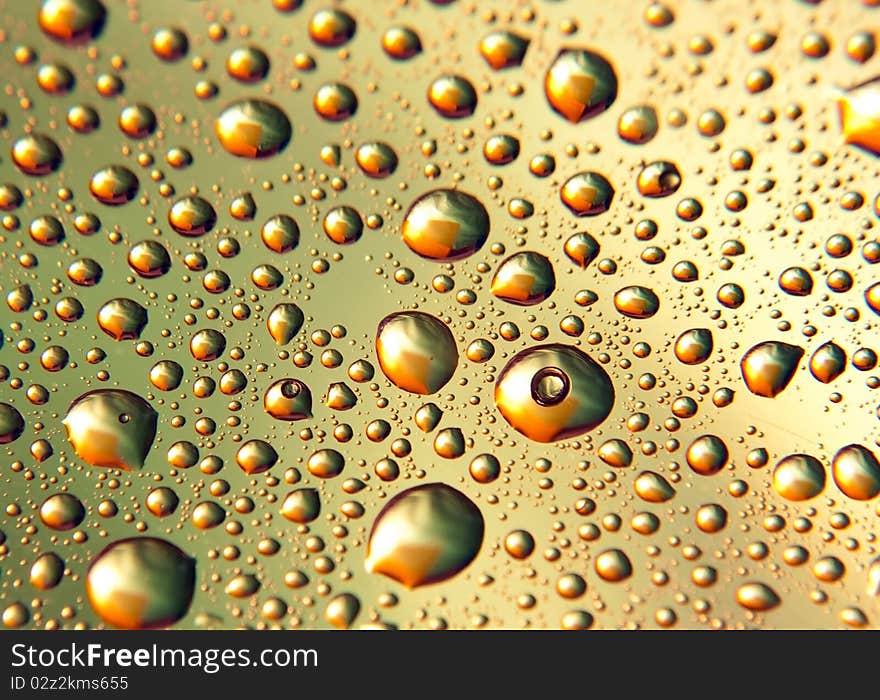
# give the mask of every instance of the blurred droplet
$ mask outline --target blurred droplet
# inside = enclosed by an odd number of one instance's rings
[[[181,619],[187,613],[193,596],[195,584],[195,561],[170,542],[160,539],[144,537],[120,540],[109,545],[92,560],[86,576],[86,591],[90,605],[104,622],[121,629],[152,629],[166,627]]]

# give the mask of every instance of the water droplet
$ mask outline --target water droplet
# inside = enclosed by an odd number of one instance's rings
[[[825,343],[815,351],[810,360],[810,370],[814,377],[821,382],[826,384],[831,382],[843,373],[845,369],[847,360],[846,354],[844,350],[833,342],[830,341]]]
[[[247,46],[234,49],[227,58],[226,65],[227,73],[233,78],[244,83],[252,83],[261,81],[268,75],[270,64],[269,58],[263,50],[255,46]]]
[[[37,83],[44,92],[51,95],[63,95],[69,93],[73,88],[76,82],[75,75],[67,65],[60,63],[49,63],[41,66],[37,73]]]
[[[300,524],[307,524],[317,519],[320,513],[321,507],[320,497],[317,490],[312,488],[302,488],[291,492],[286,496],[282,504],[281,513],[284,518],[292,522]]]
[[[618,133],[621,139],[631,144],[643,144],[649,142],[656,135],[658,128],[658,121],[656,112],[652,106],[640,105],[626,110],[621,115],[618,122]]]
[[[653,503],[662,503],[672,499],[675,495],[675,490],[663,476],[655,472],[649,471],[643,471],[636,479],[634,483],[634,488],[637,495],[645,501]]]
[[[523,61],[530,42],[527,38],[509,31],[493,31],[488,34],[480,41],[479,48],[480,53],[488,65],[496,71],[519,66]]]
[[[59,555],[53,552],[47,552],[40,555],[35,561],[30,570],[30,574],[29,578],[31,583],[37,590],[44,591],[49,590],[57,586],[61,581],[64,575],[64,562]]]
[[[63,158],[61,150],[53,139],[43,134],[34,133],[20,138],[13,145],[11,152],[12,159],[17,168],[24,174],[34,176],[44,176],[56,171],[61,165]]]
[[[106,18],[106,9],[100,0],[43,0],[38,17],[38,23],[43,32],[53,39],[66,44],[81,44],[93,39],[102,31]]]
[[[660,160],[650,163],[643,168],[639,174],[637,181],[638,191],[644,196],[652,198],[660,198],[668,196],[676,192],[681,185],[681,175],[675,163]]]
[[[848,57],[859,63],[864,63],[874,56],[876,48],[876,42],[873,33],[869,32],[857,32],[848,39],[846,46],[846,52]]]
[[[226,346],[226,340],[222,333],[213,329],[204,329],[195,333],[190,340],[190,351],[193,357],[197,360],[205,362],[213,361],[221,356],[225,350]]]
[[[860,501],[873,499],[880,491],[880,464],[873,452],[858,444],[852,444],[840,449],[835,455],[832,462],[832,474],[836,485],[847,497]]]
[[[236,462],[241,469],[248,475],[259,474],[268,471],[274,466],[278,459],[278,454],[270,444],[262,440],[256,439],[252,439],[247,441],[240,446],[236,453]]]
[[[86,591],[90,605],[104,622],[122,629],[151,629],[168,627],[186,615],[193,596],[195,584],[195,561],[170,542],[161,539],[145,537],[120,540],[111,544],[95,557],[86,574]]]
[[[455,119],[467,117],[473,114],[477,105],[477,94],[472,84],[463,76],[447,74],[437,77],[431,84],[428,91],[428,101],[438,114],[446,118]]]
[[[68,268],[67,273],[68,279],[76,285],[87,287],[96,285],[101,279],[103,275],[103,270],[97,261],[89,258],[85,258],[73,262]]]
[[[601,174],[594,172],[582,172],[571,177],[563,185],[560,192],[561,201],[576,217],[593,216],[603,213],[610,207],[614,194],[614,189],[608,180]]]
[[[292,134],[292,126],[290,120],[281,108],[265,100],[253,99],[244,99],[232,103],[226,107],[217,120],[215,126],[216,134],[223,148],[231,154],[242,158],[259,159],[270,157],[282,151],[289,144]]]
[[[564,244],[564,252],[568,258],[582,269],[584,269],[598,256],[600,249],[600,245],[592,235],[587,232],[578,232],[569,237]]]
[[[343,83],[328,83],[319,87],[315,95],[313,104],[316,112],[323,119],[333,122],[343,121],[352,117],[356,113],[358,106],[358,98],[352,89]]]
[[[198,196],[187,196],[176,201],[169,210],[168,217],[169,224],[179,234],[186,237],[199,237],[212,230],[217,220],[217,215],[212,205],[206,200]]]
[[[773,589],[763,583],[751,582],[743,585],[738,588],[736,595],[737,602],[745,609],[757,612],[766,612],[776,607],[782,602]]]
[[[450,330],[443,322],[425,313],[413,311],[395,313],[385,317],[378,327],[376,338],[376,350],[382,372],[393,384],[406,391],[418,394],[432,394],[439,390],[453,377],[458,361],[458,353],[454,338]]]
[[[309,36],[318,45],[324,47],[337,47],[343,45],[352,39],[356,30],[356,23],[353,17],[345,11],[338,9],[323,9],[318,11],[311,17],[308,27]]]
[[[76,527],[85,519],[86,512],[82,502],[75,496],[69,493],[57,493],[50,496],[44,501],[39,510],[40,520],[48,527],[57,531],[67,531]]]
[[[146,498],[145,502],[148,510],[154,515],[159,518],[166,517],[174,513],[179,503],[179,499],[177,495],[171,488],[165,487],[159,487],[150,491]]]
[[[350,593],[343,593],[333,597],[327,604],[324,615],[326,621],[338,629],[349,629],[356,618],[360,610],[360,601],[356,596]]]
[[[160,277],[164,275],[171,269],[171,259],[169,253],[163,245],[153,240],[145,240],[137,243],[131,247],[127,259],[129,265],[139,276],[149,279]]]
[[[718,533],[726,527],[728,519],[728,513],[720,504],[704,504],[698,509],[696,515],[696,523],[698,527],[702,532],[711,533]]]
[[[356,150],[355,157],[358,167],[368,176],[374,178],[384,178],[393,174],[398,165],[398,158],[394,150],[389,144],[382,142],[368,142],[360,145]]]
[[[575,573],[563,574],[557,581],[556,586],[556,591],[562,598],[569,599],[575,599],[581,597],[587,591],[587,585],[583,577]]]
[[[602,552],[595,558],[595,569],[597,574],[604,580],[610,582],[619,582],[629,578],[632,574],[632,565],[629,559],[625,553],[618,549],[610,549]]]
[[[383,35],[382,40],[382,47],[388,56],[397,60],[407,60],[421,53],[422,49],[422,45],[418,35],[415,31],[407,27],[398,26],[389,28]]]
[[[880,155],[880,98],[880,78],[874,78],[857,85],[840,95],[837,101],[838,105],[840,121],[845,143],[856,145],[862,148],[876,156]]]
[[[442,189],[429,192],[416,199],[410,207],[404,219],[402,231],[404,241],[416,254],[429,259],[443,261],[453,261],[467,257],[481,248],[489,236],[490,222],[486,209],[476,198],[466,193],[454,190]]]
[[[495,388],[495,402],[504,419],[520,433],[537,442],[553,442],[582,434],[595,428],[608,417],[614,402],[614,389],[610,379],[604,369],[583,352],[572,346],[552,344],[525,350],[516,355],[502,370]]]
[[[117,341],[137,339],[148,323],[147,310],[135,301],[125,298],[117,298],[110,300],[101,306],[97,315],[97,322],[102,331]]]
[[[300,240],[300,229],[295,220],[283,213],[270,218],[263,225],[260,233],[262,241],[267,248],[277,253],[286,253],[296,248]]]
[[[454,459],[463,455],[465,451],[465,441],[461,430],[454,427],[452,428],[445,428],[437,433],[434,439],[433,445],[435,453],[439,456],[448,459]]]
[[[518,306],[528,306],[540,303],[550,296],[555,289],[556,281],[554,270],[550,260],[539,253],[528,251],[511,255],[501,263],[492,281],[491,290],[493,296]]]
[[[475,456],[469,466],[469,472],[471,476],[476,482],[484,484],[493,482],[500,476],[501,470],[501,466],[496,456],[486,453]]]
[[[327,236],[336,243],[342,245],[352,244],[360,239],[363,231],[363,222],[359,213],[350,206],[340,206],[330,210],[324,218],[323,223],[323,228]]]
[[[558,55],[546,74],[544,84],[545,94],[551,107],[570,122],[575,123],[594,117],[609,108],[616,98],[618,87],[616,75],[610,63],[598,53],[583,49],[564,49]]]
[[[789,267],[781,273],[778,282],[780,289],[793,296],[806,296],[810,294],[813,288],[813,280],[808,271],[800,267]]]
[[[19,628],[24,626],[30,618],[30,614],[28,608],[20,602],[14,602],[5,608],[3,612],[2,619],[3,624],[8,628]]]
[[[267,319],[267,327],[270,335],[277,344],[281,346],[288,344],[299,332],[304,322],[304,315],[302,311],[295,303],[282,303],[274,306]]]
[[[368,572],[382,574],[412,588],[446,580],[457,574],[471,563],[481,548],[484,532],[484,520],[478,507],[462,493],[444,484],[434,483],[417,486],[402,492],[389,501],[376,518],[368,539],[366,566]]]
[[[257,206],[253,196],[249,193],[243,193],[232,200],[229,207],[230,214],[236,219],[242,221],[250,221],[255,218],[257,211]]]
[[[872,561],[868,569],[868,579],[867,594],[876,597],[880,594],[880,557],[876,557]]]
[[[466,356],[471,362],[480,363],[488,362],[495,355],[495,348],[489,340],[483,338],[479,338],[471,342],[466,349]]]
[[[238,574],[229,580],[224,590],[226,594],[234,598],[240,599],[247,598],[257,593],[260,589],[262,584],[255,574]]]
[[[597,451],[597,456],[604,462],[610,466],[621,468],[630,466],[632,464],[633,454],[631,448],[623,441],[617,438],[604,441]]]
[[[326,405],[330,408],[336,410],[348,410],[354,407],[357,402],[357,398],[353,391],[343,382],[337,382],[330,385],[328,389]]]
[[[157,124],[156,116],[150,107],[141,103],[125,106],[121,111],[118,120],[118,125],[121,131],[132,139],[143,139],[152,134],[156,130]]]
[[[707,361],[713,349],[713,338],[711,330],[703,328],[693,328],[685,331],[678,336],[674,348],[675,357],[681,362],[687,365],[701,364]]]
[[[492,135],[484,145],[483,152],[484,156],[488,162],[494,165],[505,165],[512,162],[518,157],[520,150],[520,142],[516,137],[506,134]]]
[[[505,537],[504,544],[505,549],[509,555],[516,559],[522,560],[528,558],[534,550],[535,544],[533,536],[527,530],[514,530]]]
[[[588,630],[594,625],[594,618],[592,614],[584,610],[573,610],[564,614],[560,624],[562,629],[567,630]]]
[[[722,439],[714,435],[703,435],[694,440],[688,448],[686,455],[687,462],[694,472],[704,476],[710,476],[719,472],[727,465],[729,458],[728,448]]]
[[[628,286],[617,291],[614,296],[614,306],[618,312],[630,318],[641,319],[649,318],[655,315],[659,309],[660,304],[657,295],[649,288],[641,286]]]
[[[331,448],[326,448],[315,451],[307,460],[307,468],[310,474],[323,479],[327,479],[337,477],[343,471],[345,463],[345,457],[339,452]]]
[[[825,469],[819,460],[809,455],[803,454],[792,454],[782,459],[776,466],[773,473],[773,488],[780,496],[791,501],[799,501],[808,500],[820,495],[825,486],[826,478]]]
[[[718,111],[714,109],[708,109],[699,116],[697,123],[697,127],[700,134],[707,137],[716,136],[723,132],[726,125],[723,115]]]
[[[88,105],[76,105],[71,107],[67,114],[67,123],[76,133],[83,134],[87,134],[96,130],[100,125],[101,121],[98,112],[92,107]]]
[[[0,444],[8,444],[18,439],[24,431],[25,423],[21,413],[13,406],[7,403],[0,402]]]
[[[98,389],[83,394],[71,404],[63,423],[67,431],[68,438],[78,457],[93,466],[129,470],[142,468],[156,434],[158,415],[151,405],[139,396],[126,390],[108,389]]]
[[[746,353],[741,362],[741,372],[747,387],[755,395],[771,398],[776,396],[786,388],[791,380],[804,353],[803,348],[778,341],[765,341],[754,346]]]
[[[164,61],[170,62],[174,62],[179,60],[185,56],[189,47],[189,41],[185,32],[178,28],[160,28],[154,34],[151,41],[151,47],[155,55]]]
[[[311,417],[312,397],[309,389],[302,381],[295,379],[283,379],[273,383],[267,390],[264,396],[264,408],[269,415],[279,420],[289,421],[302,420]]]
[[[846,574],[846,569],[844,565],[837,557],[831,556],[826,556],[817,560],[813,567],[813,574],[819,580],[828,583],[834,582],[840,580]]]

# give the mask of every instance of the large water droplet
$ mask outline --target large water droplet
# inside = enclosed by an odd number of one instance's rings
[[[226,151],[238,157],[256,159],[266,158],[281,152],[289,143],[292,133],[292,125],[286,114],[277,106],[267,101],[253,98],[239,100],[227,106],[216,121],[215,130],[220,143]]]
[[[7,444],[12,442],[19,438],[23,432],[25,427],[25,422],[20,412],[12,405],[5,403],[0,403],[0,444]]]
[[[432,394],[444,386],[454,374],[458,359],[458,353],[454,338],[450,330],[442,321],[422,312],[413,311],[396,313],[385,317],[378,327],[376,339],[377,354],[382,371],[391,382],[400,388],[416,394]]]
[[[444,484],[432,483],[411,488],[395,496],[377,516],[370,533],[367,549],[366,568],[368,572],[382,574],[412,588],[449,579],[470,564],[479,552],[484,536],[484,520],[478,507],[464,494]]]
[[[437,113],[447,118],[456,119],[470,116],[477,107],[477,94],[472,84],[465,77],[458,75],[441,75],[432,82],[428,91],[428,101]]]
[[[115,206],[126,204],[136,196],[139,188],[138,178],[133,172],[124,166],[112,165],[94,172],[89,182],[90,193],[100,202],[106,205]]]
[[[819,495],[825,487],[826,477],[825,469],[820,461],[814,457],[804,454],[792,454],[782,459],[776,466],[773,473],[773,488],[782,497],[791,501],[799,501],[808,500]]]
[[[40,27],[48,36],[57,41],[67,44],[82,44],[96,37],[103,28],[106,18],[106,10],[102,2],[98,0],[44,0],[39,11],[38,22]]]
[[[722,439],[714,435],[703,435],[694,440],[688,448],[686,458],[689,466],[697,473],[704,476],[710,476],[719,472],[727,465],[729,457],[728,448]]]
[[[302,311],[295,303],[282,303],[274,306],[267,319],[267,326],[270,335],[278,345],[286,345],[298,334],[304,321],[304,315]]]
[[[72,403],[63,421],[69,440],[78,456],[92,466],[130,470],[142,467],[156,434],[158,415],[151,405],[139,396],[129,391],[114,389],[98,389],[82,395]]]
[[[846,496],[855,500],[870,500],[880,493],[880,464],[873,452],[858,444],[852,444],[840,449],[835,455],[832,462],[832,472],[835,483]]]
[[[537,442],[553,442],[582,434],[595,428],[608,417],[614,402],[614,388],[605,370],[588,356],[573,346],[551,344],[522,351],[513,358],[501,372],[495,390],[495,403],[505,420],[520,433]]]
[[[741,362],[741,372],[747,387],[755,395],[771,398],[776,396],[786,388],[791,380],[804,353],[803,348],[778,341],[766,341],[753,346],[745,355]]]
[[[267,390],[264,396],[264,408],[269,415],[279,420],[290,421],[302,420],[311,417],[312,395],[307,385],[296,379],[283,379],[273,383]]]
[[[614,306],[618,312],[630,318],[641,319],[649,318],[656,314],[660,305],[659,299],[654,291],[649,288],[641,286],[628,286],[617,291],[614,296]]]
[[[552,264],[547,257],[535,252],[527,251],[514,254],[503,261],[496,272],[491,285],[491,291],[494,296],[508,302],[522,306],[528,306],[540,303],[552,294],[555,288],[556,280]]]
[[[109,336],[118,341],[137,339],[148,323],[148,311],[135,301],[125,298],[116,298],[105,303],[99,310],[97,317],[98,326]]]
[[[576,217],[595,216],[604,212],[610,207],[615,192],[610,182],[601,174],[594,172],[583,172],[573,176],[564,183],[560,191],[560,196],[563,203]]]
[[[615,73],[610,63],[598,53],[584,49],[564,49],[558,55],[546,74],[544,82],[545,94],[551,107],[570,122],[575,123],[591,118],[605,111],[616,100],[618,85]]]
[[[765,584],[757,582],[751,582],[743,585],[738,588],[736,595],[737,602],[745,609],[757,612],[766,612],[778,606],[781,602],[781,600],[774,590]]]
[[[26,175],[37,176],[44,176],[56,171],[61,165],[63,158],[61,150],[56,142],[51,138],[43,134],[33,133],[17,139],[13,145],[11,152],[12,159],[17,168]]]
[[[675,343],[674,352],[677,359],[687,365],[703,364],[709,357],[713,348],[713,338],[711,330],[703,328],[688,329],[680,334]]]
[[[104,622],[122,629],[152,629],[166,627],[181,619],[188,611],[195,588],[195,561],[170,542],[161,539],[146,537],[121,540],[110,545],[94,558],[86,576],[86,591],[90,605]]]
[[[403,222],[402,231],[404,242],[415,252],[423,257],[440,261],[451,261],[465,258],[480,249],[488,238],[490,226],[489,216],[484,206],[473,196],[456,190],[440,189],[426,193],[415,200],[408,210]]]

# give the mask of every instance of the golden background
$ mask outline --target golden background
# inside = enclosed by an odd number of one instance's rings
[[[0,292],[28,283],[36,300],[25,314],[3,308],[0,400],[16,407],[27,423],[23,436],[2,448],[0,600],[8,627],[101,626],[85,596],[84,575],[92,558],[114,540],[143,534],[170,540],[196,560],[196,594],[179,627],[328,627],[326,604],[341,592],[355,594],[361,605],[352,627],[388,622],[401,628],[559,628],[571,610],[589,611],[593,628],[834,627],[880,622],[867,571],[876,554],[877,502],[848,500],[829,477],[823,494],[807,502],[789,502],[772,489],[772,467],[789,453],[811,453],[828,468],[836,450],[851,443],[877,448],[876,372],[848,368],[832,385],[821,384],[809,374],[809,357],[829,339],[848,351],[875,346],[877,324],[863,294],[877,277],[861,249],[876,239],[877,156],[845,141],[837,114],[841,90],[875,77],[879,59],[853,60],[846,51],[851,36],[875,29],[879,11],[854,0],[807,2],[667,1],[675,21],[654,27],[657,8],[641,1],[608,2],[313,2],[283,13],[269,0],[183,2],[106,0],[107,24],[95,41],[69,48],[39,31],[36,2],[0,0],[0,60],[2,68],[0,183],[14,183],[26,196],[0,231]],[[445,582],[410,590],[364,568],[366,539],[385,502],[408,486],[442,481],[467,494],[486,521],[482,551],[466,569]],[[572,343],[604,365],[616,390],[610,418],[587,435],[557,444],[533,443],[510,428],[493,405],[494,380],[515,352],[547,342]],[[71,402],[87,390],[119,387],[148,398],[159,414],[158,433],[142,470],[122,471],[88,466],[74,454],[61,422]],[[386,314],[418,308],[447,322],[461,355],[453,380],[430,398],[407,393],[386,380],[376,360],[375,330]],[[457,187],[476,196],[489,210],[492,232],[480,252],[451,264],[419,258],[400,240],[403,217],[412,200],[437,187]],[[587,48],[607,58],[617,74],[618,95],[607,111],[574,125],[549,108],[543,76],[562,47]],[[234,158],[218,144],[213,123],[227,104],[241,97],[265,97],[282,107],[294,125],[290,145],[263,161]],[[540,251],[554,263],[557,289],[540,305],[520,308],[491,297],[489,283],[502,258],[520,250]],[[749,347],[766,340],[782,340],[807,350],[789,387],[772,400],[750,394],[738,366]],[[228,345],[222,361],[246,374],[248,386],[240,395],[195,398],[190,390],[197,376],[221,377],[217,360],[202,368],[188,352],[191,334],[206,327],[222,330]],[[121,295],[148,308],[152,357],[138,356],[135,341],[114,342],[94,320],[103,303]],[[616,188],[610,209],[597,217],[575,219],[559,198],[566,179],[589,169],[603,174]],[[312,388],[314,417],[300,423],[277,422],[263,412],[262,396],[272,381],[295,376]],[[30,129],[53,136],[65,155],[60,170],[44,177],[27,177],[14,166],[9,149]],[[474,115],[453,121],[436,114],[425,97],[431,81],[443,72],[466,76],[478,91]],[[168,209],[178,197],[196,192],[214,204],[218,224],[204,238],[184,239],[167,224]],[[125,206],[105,207],[88,194],[93,171],[119,163],[137,173],[141,191]],[[287,469],[321,492],[322,517],[304,530],[280,516]],[[468,442],[463,457],[442,459],[412,417],[430,399],[445,411],[439,428],[459,427]],[[478,53],[482,36],[507,29],[531,40],[521,67],[493,71]],[[338,204],[384,220],[349,247],[336,245],[322,231],[323,216]],[[354,37],[340,48],[321,47],[309,38],[308,20],[326,7],[341,7],[357,21]],[[707,478],[689,470],[684,452],[695,438],[708,432],[725,440],[731,460],[723,472]],[[88,514],[74,531],[56,532],[41,523],[37,510],[48,495],[65,490],[79,497]],[[357,93],[358,113],[341,123],[321,120],[312,106],[315,90],[328,81],[343,82]],[[172,253],[171,271],[158,279],[140,279],[125,262],[131,244],[154,237]],[[266,332],[265,315],[282,300],[298,303],[307,318],[285,356]],[[271,58],[267,79],[249,85],[233,81],[224,68],[230,51],[256,44]],[[643,165],[672,160],[681,172],[681,187],[670,198],[643,198],[635,184]],[[400,163],[388,179],[368,179],[355,164],[354,149],[366,140],[391,143]],[[616,132],[620,114],[636,105],[651,105],[659,117],[658,135],[645,145],[626,144]],[[651,287],[660,299],[660,312],[645,320],[625,318],[612,305],[615,291],[632,283]],[[302,238],[294,252],[273,254],[259,240],[262,221],[284,212],[298,221]],[[677,360],[671,347],[682,330],[710,327],[715,349],[707,363],[688,367]],[[248,476],[234,464],[240,439],[269,440],[280,459],[266,474]],[[169,466],[166,450],[183,439],[225,463],[215,476]],[[232,279],[229,293],[210,295],[181,259],[197,249]],[[382,34],[396,24],[414,28],[424,50],[408,61],[392,61],[381,49]],[[150,105],[159,122],[154,134],[130,139],[116,125],[120,109],[135,102]],[[177,63],[161,62],[149,47],[155,31],[172,25],[187,32],[190,51]],[[47,550],[61,555],[68,570],[58,587],[41,592],[28,581],[31,564]],[[665,504],[644,503],[633,491],[633,480],[646,469],[672,480],[677,495]],[[562,242],[584,229],[601,243],[599,258],[583,271],[565,257]],[[609,547],[627,552],[633,577],[615,584],[596,576],[594,558]],[[737,605],[736,589],[752,580],[776,591],[782,604],[764,614]],[[66,239],[56,247],[39,246],[27,234],[31,219],[50,212],[64,223]],[[504,167],[485,162],[483,144],[493,134],[512,134],[520,141],[520,157]],[[321,446],[344,453],[345,471],[334,479],[316,479],[304,463]],[[372,470],[401,436],[413,444],[396,481],[382,483]],[[77,83],[66,95],[47,94],[36,82],[40,65],[69,66]],[[150,385],[149,370],[164,357],[184,366],[182,387],[167,394]],[[811,271],[815,288],[805,298],[786,295],[776,283],[781,271],[796,264]],[[329,342],[344,358],[339,368],[322,367],[311,333],[340,324],[347,334]],[[496,482],[480,485],[468,475],[469,460],[485,451],[498,456],[504,471]],[[73,285],[66,276],[69,264],[85,256],[100,262],[104,278],[92,288]],[[595,451],[608,438],[624,439],[635,453],[632,465],[621,469],[602,463]],[[78,103],[96,107],[102,126],[89,135],[75,134],[66,123],[67,110]],[[157,519],[144,504],[156,486],[173,487],[181,501],[174,515]],[[227,511],[223,526],[201,531],[190,521],[194,505],[212,499]],[[723,531],[705,534],[695,524],[696,509],[707,503],[721,504],[729,516]],[[335,412],[322,402],[330,383],[343,381],[358,395],[355,409]],[[505,535],[518,528],[533,534],[536,551],[521,561],[504,551]],[[273,264],[285,275],[282,288],[265,293],[250,281],[259,263]],[[67,348],[71,364],[56,374],[41,369],[38,355],[51,344]],[[62,323],[51,309],[63,295],[80,298],[86,312],[78,322]],[[813,564],[829,554],[844,564],[846,573],[835,583],[818,580]],[[228,206],[242,192],[251,192],[258,210],[251,223],[233,219]],[[226,585],[239,573],[256,575],[261,588],[243,599],[226,594]],[[679,397],[692,397],[699,409],[672,431],[664,425]],[[576,600],[560,596],[556,582],[568,572],[582,575],[588,590]],[[746,302],[736,310],[720,305],[715,292],[726,282],[742,286]],[[825,241],[836,232],[850,236],[854,251],[839,261],[825,253]],[[476,338],[492,339],[496,356],[476,365],[463,352]],[[724,115],[725,129],[711,138],[698,131],[699,116],[711,108]],[[351,382],[346,369],[361,358],[376,367],[375,384]],[[544,179],[529,173],[529,160],[543,152],[556,157],[556,172]],[[753,94],[745,87],[748,73],[761,67],[773,74],[772,88]],[[102,224],[93,237],[75,232],[72,219],[82,212],[95,212]],[[704,214],[692,223],[677,217],[676,205],[687,196],[700,200]],[[645,537],[629,523],[644,510],[659,516],[660,530]],[[825,277],[839,267],[853,276],[850,292],[829,291]],[[378,417],[392,424],[390,437],[373,444],[363,432]],[[812,31],[828,39],[828,55],[811,58],[803,45]],[[682,284],[671,275],[680,260],[694,263],[700,279]],[[810,560],[798,567],[786,563],[782,552],[793,544],[807,548]],[[165,157],[176,146],[192,152],[192,165],[175,170]],[[581,337],[566,336],[558,324],[572,313],[586,324]],[[778,37],[766,51],[751,51],[748,37],[761,30]],[[752,169],[735,172],[729,157],[738,148],[752,151]],[[107,98],[96,87],[105,75],[119,76],[125,89]],[[657,238],[640,242],[633,231],[643,218],[657,222]],[[717,569],[717,582],[704,588],[691,579],[699,565]],[[50,441],[54,454],[38,463],[28,449],[37,438]],[[216,245],[225,236],[240,242],[240,255],[223,259]],[[634,434],[625,425],[635,411],[649,414],[649,428]],[[639,258],[648,245],[663,248],[666,261],[650,266]],[[747,194],[747,208],[732,213],[724,200],[735,189]],[[31,405],[25,391],[36,383],[49,390],[45,405]],[[285,574],[298,568],[310,579],[304,588],[285,587]],[[728,386],[736,395],[727,408],[713,406],[712,393]],[[452,292],[437,293],[431,280],[442,272],[455,280]],[[533,215],[516,219],[510,205],[517,197],[531,204]],[[203,416],[216,421],[216,433],[202,437],[193,426]],[[297,368],[290,357],[300,348],[315,356],[309,368]],[[766,448],[768,465],[751,469],[745,455]],[[519,339],[503,340],[498,327],[507,320],[519,326]],[[587,308],[574,303],[579,290],[593,290],[599,301]],[[352,496],[341,488],[346,478],[361,478],[367,488]],[[573,506],[581,497],[595,500],[595,513],[579,516]],[[238,322],[230,309],[242,300],[251,306],[251,318]],[[337,423],[350,424],[354,437],[341,444],[333,436]],[[101,517],[97,505],[109,498],[119,507],[114,518]],[[350,500],[363,505],[362,517],[348,517],[339,508]],[[276,554],[261,554],[257,544],[269,537],[281,545]],[[214,82],[216,96],[197,98],[198,82]],[[728,240],[741,241],[744,255],[724,256]],[[340,164],[321,156],[323,146],[339,147]],[[209,486],[226,479],[230,492],[215,498]],[[598,540],[579,537],[589,522],[599,527]],[[85,360],[95,346],[107,354],[98,365]],[[253,499],[252,512],[237,512],[237,497]],[[802,202],[813,208],[810,221],[795,217]],[[657,377],[653,390],[638,387],[646,372]],[[646,358],[633,353],[639,341],[651,345]],[[796,519],[808,518],[813,528],[798,533]],[[35,268],[19,263],[25,253],[36,255]],[[460,291],[473,290],[474,303],[461,303]]]

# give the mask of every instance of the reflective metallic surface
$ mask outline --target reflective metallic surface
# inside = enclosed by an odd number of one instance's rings
[[[0,0],[0,332],[0,611],[4,628],[834,628],[880,626],[878,407],[880,64],[875,53],[880,4],[872,0],[575,3],[571,0],[343,2],[286,0]]]

